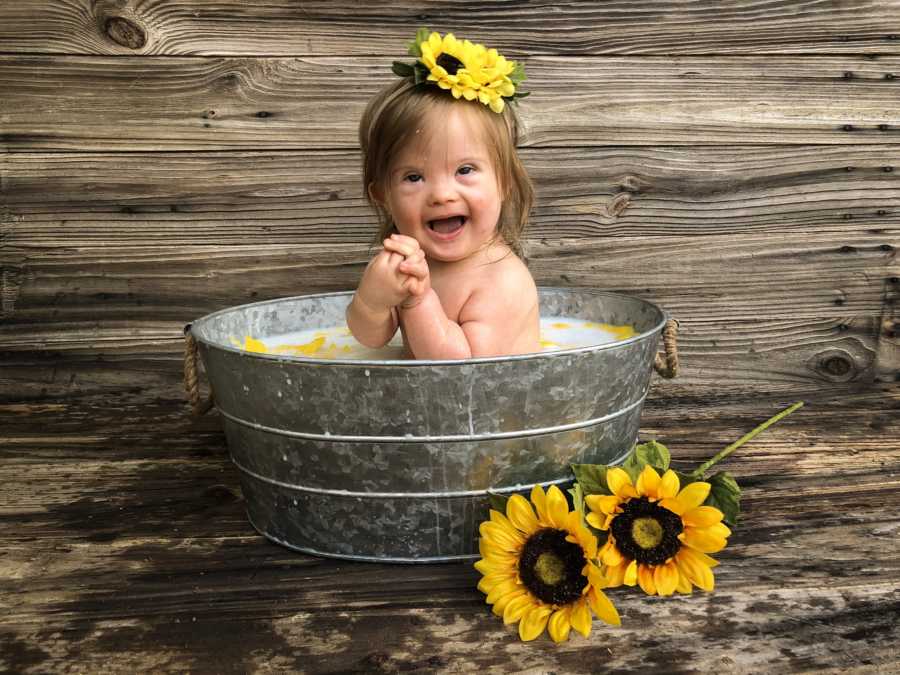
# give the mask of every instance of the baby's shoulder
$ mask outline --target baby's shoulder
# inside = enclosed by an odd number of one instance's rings
[[[497,291],[504,291],[508,292],[516,290],[536,293],[536,287],[532,275],[523,261],[516,254],[511,253],[494,263],[484,266],[485,277],[482,279],[481,288],[493,289]]]
[[[460,314],[460,320],[483,320],[489,317],[493,322],[515,320],[521,315],[535,312],[538,300],[536,285],[530,272],[522,260],[513,254],[507,257],[483,267]]]

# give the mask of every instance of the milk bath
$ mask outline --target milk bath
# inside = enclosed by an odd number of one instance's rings
[[[229,340],[232,346],[251,352],[333,360],[398,360],[403,358],[403,346],[401,334],[399,330],[388,344],[378,349],[369,348],[357,342],[345,324],[323,329],[312,329],[272,336],[230,336]],[[543,352],[600,345],[627,339],[637,334],[632,325],[613,325],[569,317],[540,317],[540,343]]]

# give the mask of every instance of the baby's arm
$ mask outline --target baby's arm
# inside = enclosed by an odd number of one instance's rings
[[[416,359],[460,359],[473,357],[509,355],[539,351],[539,324],[537,294],[533,279],[524,264],[507,263],[471,294],[460,311],[457,322],[448,318],[439,298],[430,285],[427,263],[415,239],[396,235],[385,242],[385,248],[403,254],[407,258],[399,267],[399,271],[417,279],[406,286],[410,289],[410,297],[399,306],[406,340]]]
[[[357,341],[370,348],[381,348],[394,336],[398,326],[398,317],[396,307],[409,296],[409,292],[403,286],[409,282],[408,276],[399,272],[399,265],[404,259],[403,255],[387,250],[378,253],[368,264],[355,294],[346,312],[347,325]]]

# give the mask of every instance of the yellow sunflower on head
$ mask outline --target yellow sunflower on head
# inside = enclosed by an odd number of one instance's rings
[[[690,483],[682,489],[677,475],[670,469],[661,476],[650,465],[646,465],[634,484],[626,471],[618,467],[607,469],[606,480],[612,495],[589,495],[584,499],[591,512],[586,519],[594,527],[609,532],[607,541],[598,554],[610,587],[638,584],[647,594],[665,596],[675,592],[690,593],[693,585],[710,592],[714,587],[714,579],[711,569],[719,563],[706,554],[718,552],[725,547],[731,531],[723,522],[723,512],[714,507],[703,505],[710,491],[710,483],[699,481]]]
[[[581,523],[581,513],[569,510],[565,495],[554,485],[546,492],[536,485],[531,492],[531,503],[519,494],[508,499],[505,515],[492,509],[489,520],[480,525],[481,538],[479,544],[482,558],[474,566],[483,576],[478,585],[495,615],[502,616],[505,624],[518,623],[519,637],[525,641],[534,640],[547,629],[555,643],[567,640],[572,628],[586,637],[591,633],[592,612],[608,624],[620,625],[618,612],[601,589],[608,585],[595,562],[598,546],[596,537]]]
[[[459,40],[451,33],[443,35],[420,28],[408,51],[419,60],[412,65],[395,61],[393,71],[403,77],[413,77],[416,84],[430,82],[450,92],[456,99],[477,100],[495,112],[502,113],[506,102],[527,96],[527,92],[517,92],[518,84],[526,79],[523,66],[514,61],[509,61],[494,49],[465,40]]]

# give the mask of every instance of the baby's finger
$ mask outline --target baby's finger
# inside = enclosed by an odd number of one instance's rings
[[[407,241],[400,241],[388,238],[384,240],[384,245],[385,249],[407,256],[412,255],[417,249]]]
[[[414,276],[419,279],[424,279],[428,274],[428,267],[423,263],[416,263],[406,260],[398,268],[400,272]]]

